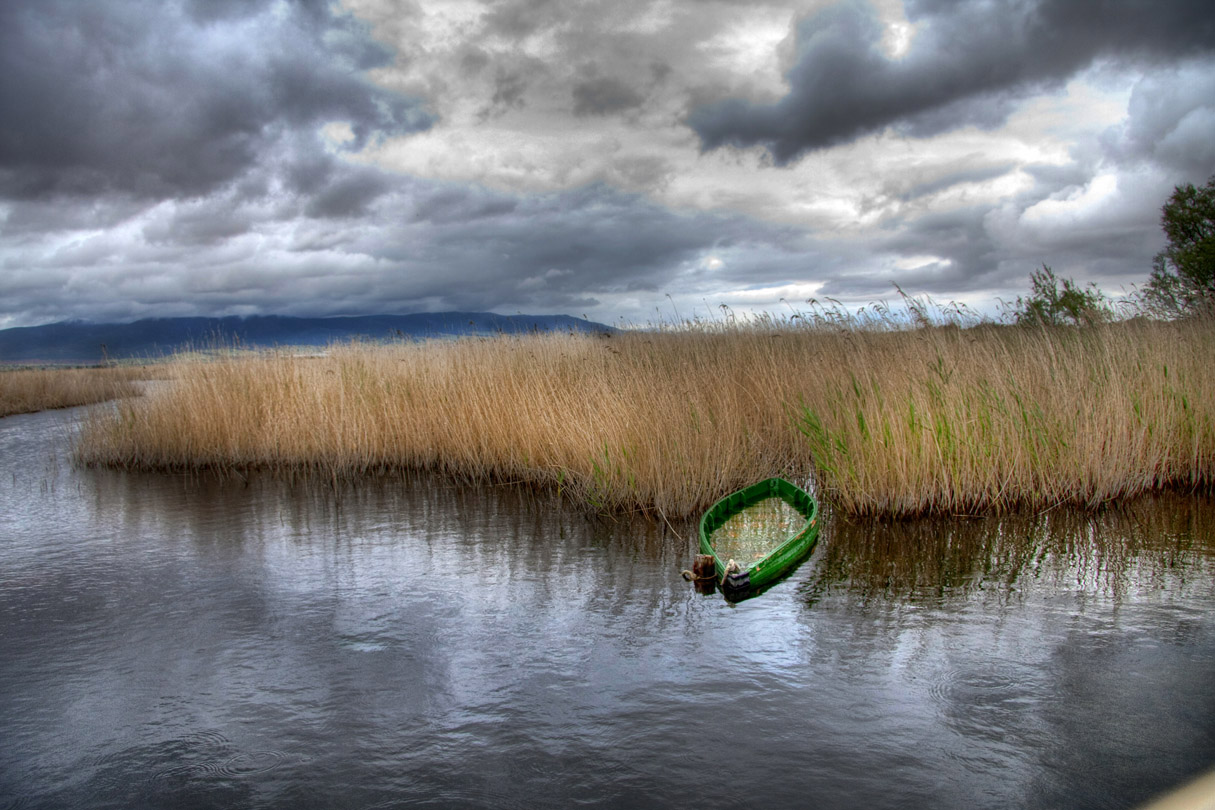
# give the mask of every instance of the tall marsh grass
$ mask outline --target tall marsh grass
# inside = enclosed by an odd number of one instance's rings
[[[0,417],[43,410],[79,406],[122,397],[133,396],[139,393],[134,381],[146,377],[144,370],[133,367],[107,367],[103,368],[21,369],[0,371]]]
[[[765,318],[599,337],[563,333],[415,344],[334,346],[325,357],[243,356],[217,361],[183,360],[172,366],[174,381],[162,390],[93,416],[76,442],[80,462],[143,469],[268,469],[342,479],[380,470],[426,468],[473,480],[511,481],[545,486],[595,508],[687,517],[733,490],[774,473],[808,481],[845,513],[898,516],[1040,509],[1063,503],[1090,506],[1166,486],[1209,486],[1215,459],[1215,323],[1131,321],[1077,329],[947,325],[910,328],[894,322]]]
[[[828,374],[830,383],[804,401],[801,426],[811,445],[816,471],[839,507],[850,513],[893,514],[991,512],[1018,505],[1037,510],[1066,502],[1087,507],[1167,486],[1199,487],[1211,484],[1215,463],[1215,324],[1133,321],[1082,328],[1011,328],[939,329],[850,340]]]

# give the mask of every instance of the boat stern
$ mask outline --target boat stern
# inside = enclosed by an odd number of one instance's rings
[[[730,592],[746,591],[751,589],[750,572],[746,570],[729,572],[723,577],[721,586],[723,591]]]

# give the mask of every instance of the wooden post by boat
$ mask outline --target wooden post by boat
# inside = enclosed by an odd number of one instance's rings
[[[716,578],[714,558],[711,554],[696,554],[693,566],[693,575],[697,581],[708,580],[713,580]]]
[[[717,581],[715,559],[711,554],[697,554],[694,559],[693,568],[689,570],[683,570],[682,575],[685,579],[693,582],[697,593],[708,594],[715,592]]]

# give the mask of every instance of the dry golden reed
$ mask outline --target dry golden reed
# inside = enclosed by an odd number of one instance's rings
[[[130,367],[109,367],[103,368],[27,369],[0,371],[0,417],[57,408],[74,407],[137,394],[138,390],[133,381],[144,376],[143,370]]]
[[[846,342],[825,375],[829,382],[806,400],[802,428],[812,446],[817,475],[831,493],[836,506],[852,514],[991,513],[1016,506],[1038,509],[1069,503],[1088,507],[1168,486],[1209,487],[1215,463],[1215,323],[1164,323],[1139,320],[1080,328],[949,328],[866,336]]]
[[[521,482],[550,487],[599,510],[640,510],[672,517],[694,514],[729,492],[772,474],[813,481],[838,510],[853,514],[913,515],[1044,508],[1063,502],[1090,506],[1160,487],[1210,485],[1215,452],[1215,324],[1133,321],[1078,329],[993,326],[900,329],[870,324],[797,324],[768,318],[741,325],[715,324],[602,337],[561,333],[411,344],[334,346],[323,358],[271,354],[214,361],[184,360],[173,365],[174,382],[153,394],[95,415],[85,426],[75,451],[82,462],[131,468],[307,471],[335,478],[391,469],[432,469],[469,479]]]

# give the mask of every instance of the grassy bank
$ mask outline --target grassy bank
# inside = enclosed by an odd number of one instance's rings
[[[83,463],[145,469],[262,468],[346,478],[379,469],[430,468],[469,479],[517,481],[549,486],[596,508],[689,515],[733,489],[774,473],[815,480],[837,509],[854,514],[908,515],[1045,508],[1063,502],[1091,505],[1169,485],[1209,486],[1215,457],[1215,324],[1135,321],[1081,329],[1004,327],[891,329],[888,324],[823,324],[802,328],[769,320],[742,326],[723,325],[616,336],[542,335],[420,344],[334,347],[326,358],[266,356],[173,365],[174,382],[162,391],[91,419],[78,441],[77,456]]]
[[[6,370],[0,371],[0,417],[51,409],[80,406],[122,397],[133,396],[139,392],[133,382],[146,376],[141,369],[123,367],[101,368],[29,369]]]

